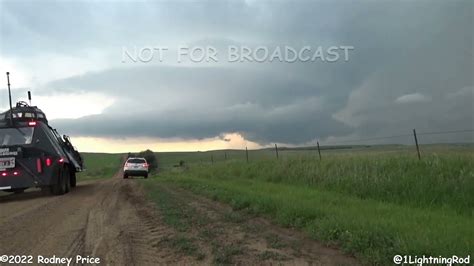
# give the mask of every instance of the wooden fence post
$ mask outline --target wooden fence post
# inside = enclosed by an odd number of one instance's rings
[[[246,158],[247,164],[249,162],[248,149],[246,146]]]
[[[276,143],[275,142],[275,146],[276,158],[279,159],[278,147]]]
[[[421,160],[420,149],[419,151],[419,146],[417,138],[416,131],[414,128],[413,131],[416,147],[417,151],[418,159]]]
[[[319,159],[322,160],[320,149],[319,141],[317,141],[317,148],[319,156]]]

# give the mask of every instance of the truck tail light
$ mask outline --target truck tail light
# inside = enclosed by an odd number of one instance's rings
[[[50,159],[49,157],[45,159],[45,163],[47,167],[48,165],[48,167],[52,165],[52,162],[51,157]]]
[[[42,173],[42,163],[40,158],[38,158],[36,162],[37,171],[38,173]]]

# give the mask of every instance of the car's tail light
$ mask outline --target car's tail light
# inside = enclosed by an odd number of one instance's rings
[[[27,125],[32,127],[36,126],[37,122],[35,121],[30,121],[27,123],[29,124]]]
[[[14,176],[18,176],[19,174],[19,172],[18,171],[14,171],[13,174]]]
[[[142,167],[146,167],[150,166],[146,163],[142,165],[144,166]]]
[[[40,158],[38,158],[36,162],[37,171],[38,173],[42,173],[42,163]]]
[[[64,158],[60,158],[58,161],[60,162],[58,163],[63,163],[64,162]]]
[[[2,172],[1,175],[3,176],[7,176],[7,172]]]
[[[45,159],[45,163],[47,167],[48,165],[48,167],[52,165],[52,162],[51,157],[50,159],[49,157]]]

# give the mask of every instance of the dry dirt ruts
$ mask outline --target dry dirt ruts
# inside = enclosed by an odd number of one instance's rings
[[[355,265],[357,261],[335,249],[325,247],[298,232],[276,226],[261,218],[244,217],[227,206],[193,194],[185,190],[166,185],[160,186],[164,194],[179,200],[179,208],[189,209],[193,217],[189,217],[188,228],[180,231],[165,220],[162,210],[146,199],[138,180],[131,179],[123,180],[119,172],[114,178],[80,183],[71,193],[61,196],[51,196],[38,191],[32,191],[17,195],[11,194],[0,196],[0,255],[34,255],[65,257],[73,258],[77,255],[99,257],[102,265],[207,265],[211,264],[268,265]],[[195,249],[188,248],[193,244]]]

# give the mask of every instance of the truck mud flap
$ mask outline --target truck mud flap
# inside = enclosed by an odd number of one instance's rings
[[[32,171],[26,166],[21,162],[19,161],[17,161],[17,165],[18,164],[22,167],[24,171],[28,173],[33,180],[35,184],[35,185],[39,185],[41,183],[39,178],[38,178],[37,174]]]

